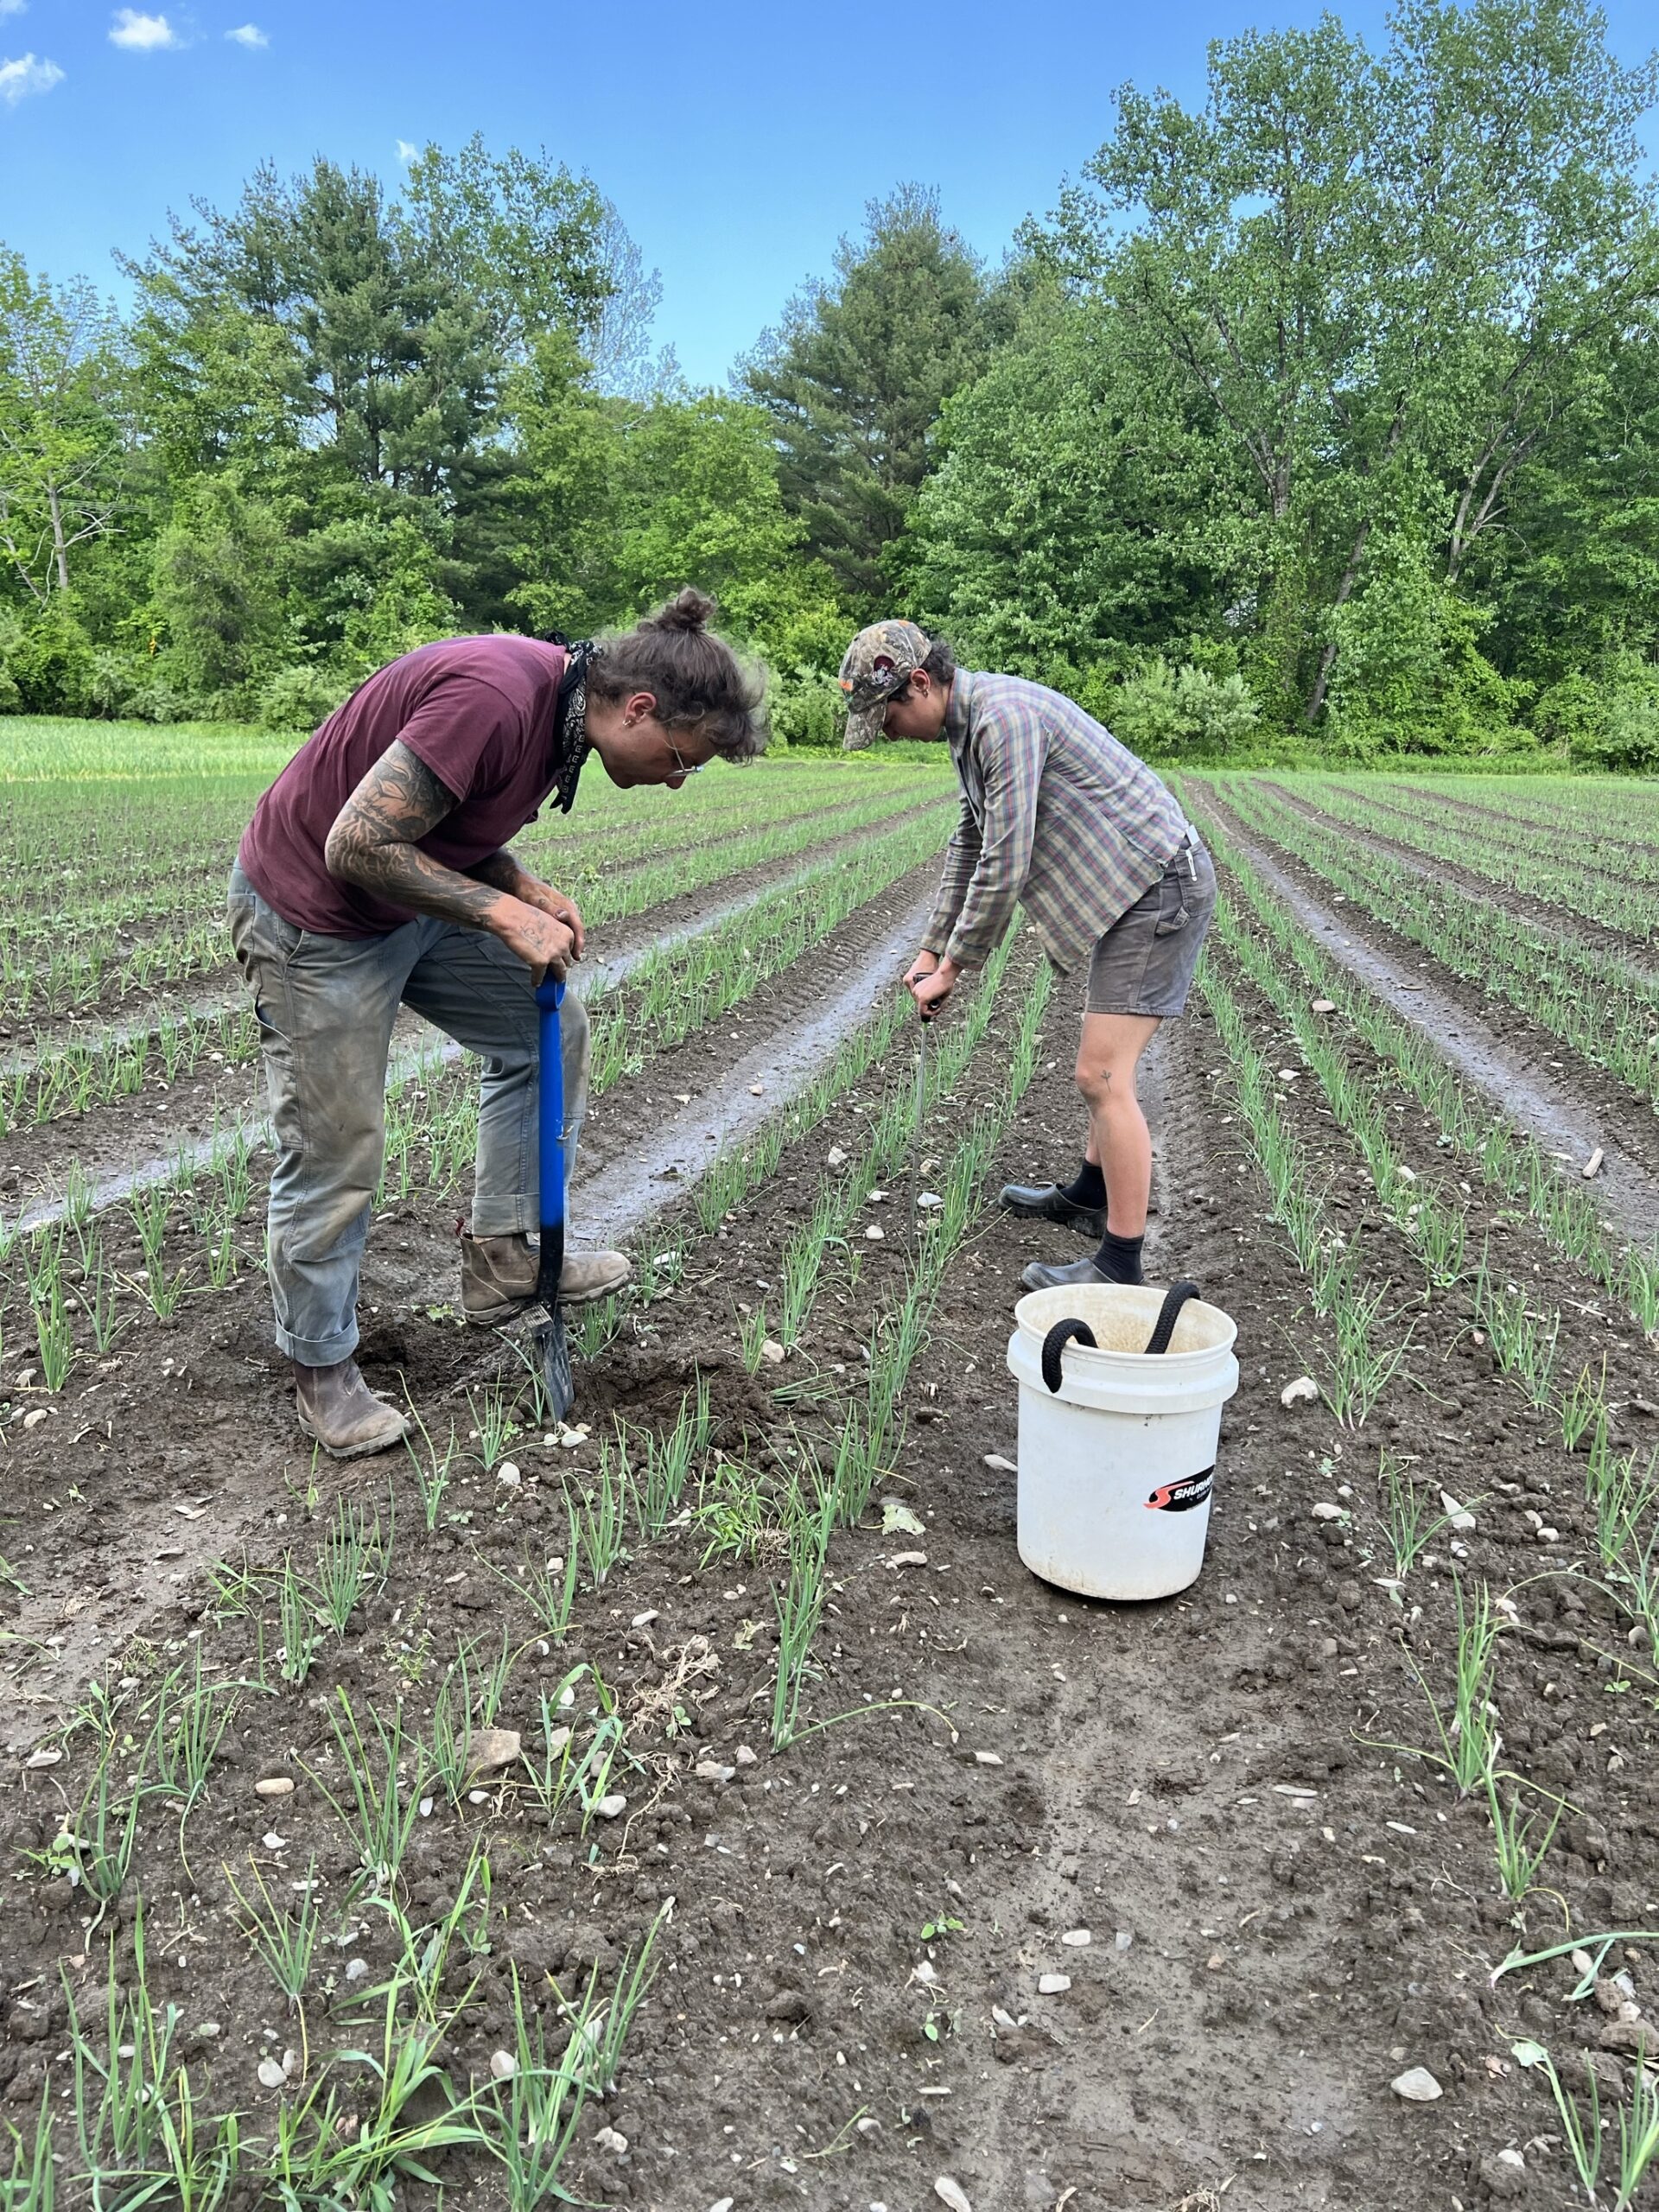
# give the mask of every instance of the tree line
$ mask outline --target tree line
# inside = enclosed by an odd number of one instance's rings
[[[427,148],[393,198],[376,178],[321,158],[296,179],[257,169],[231,210],[199,205],[125,268],[132,305],[118,314],[88,278],[56,284],[0,248],[0,710],[314,722],[378,663],[430,638],[497,626],[575,635],[626,620],[687,580],[717,594],[727,626],[771,663],[776,727],[795,744],[837,741],[839,652],[859,621],[901,610],[950,639],[965,663],[1025,673],[1071,692],[1135,745],[1178,754],[1563,752],[1608,766],[1659,765],[1659,222],[1637,134],[1659,89],[1655,61],[1621,64],[1586,0],[1400,0],[1376,52],[1336,20],[1216,43],[1201,104],[1123,87],[1100,150],[992,271],[915,186],[873,204],[827,274],[791,299],[720,391],[692,390],[651,342],[657,287],[600,186],[543,155]]]

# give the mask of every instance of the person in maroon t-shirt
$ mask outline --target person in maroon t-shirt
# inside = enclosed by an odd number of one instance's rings
[[[294,1365],[300,1427],[338,1459],[395,1446],[408,1427],[401,1412],[370,1390],[355,1362],[359,1263],[384,1155],[384,1091],[392,1028],[400,1006],[410,1006],[483,1059],[474,1207],[461,1255],[462,1307],[467,1320],[498,1323],[530,1303],[537,1278],[537,981],[582,957],[584,927],[575,902],[523,868],[506,846],[550,795],[568,812],[590,750],[615,785],[679,786],[710,759],[743,760],[764,749],[763,683],[706,627],[714,603],[690,589],[624,636],[573,646],[503,634],[454,639],[418,648],[377,672],[315,733],[259,801],[231,877],[227,905],[233,948],[254,995],[278,1156],[270,1186],[268,1251],[278,1347]],[[581,1001],[567,996],[562,1021],[569,1165],[586,1103],[589,1028]],[[569,1252],[560,1294],[571,1303],[606,1296],[627,1279],[620,1253]]]

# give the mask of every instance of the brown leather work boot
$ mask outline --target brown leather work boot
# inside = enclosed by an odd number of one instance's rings
[[[483,1238],[463,1231],[461,1271],[462,1310],[467,1322],[489,1325],[510,1320],[534,1300],[538,1265],[538,1249],[524,1234]],[[594,1301],[619,1290],[627,1281],[631,1268],[626,1256],[613,1250],[566,1253],[560,1281],[561,1303],[576,1305]]]
[[[315,1368],[294,1362],[297,1415],[302,1430],[337,1459],[348,1459],[384,1451],[402,1442],[409,1426],[401,1411],[370,1390],[354,1360],[349,1359],[328,1367]]]

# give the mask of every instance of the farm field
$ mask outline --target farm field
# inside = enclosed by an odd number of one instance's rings
[[[956,803],[945,766],[804,757],[703,774],[671,798],[588,783],[519,845],[588,915],[595,1090],[575,1185],[579,1241],[628,1240],[634,1286],[580,1319],[574,1426],[550,1430],[514,1337],[460,1325],[454,1227],[468,1200],[473,1079],[412,1023],[393,1060],[386,1168],[365,1268],[364,1370],[418,1417],[414,1450],[340,1468],[303,1448],[268,1332],[256,1045],[218,917],[235,836],[283,753],[269,739],[0,722],[0,2206],[520,2206],[561,2198],[673,2212],[787,2205],[1098,2211],[1658,2203],[1659,1808],[1659,787],[1594,779],[1181,774],[1175,780],[1217,858],[1224,893],[1188,1018],[1160,1036],[1145,1086],[1158,1154],[1148,1275],[1191,1277],[1238,1319],[1242,1386],[1225,1418],[1207,1566],[1183,1597],[1142,1609],[1087,1603],[1034,1581],[1014,1552],[1015,1402],[1002,1360],[1022,1266],[1083,1249],[996,1209],[999,1185],[1070,1172],[1081,1124],[1070,1077],[1078,995],[1018,929],[938,1025],[923,1083],[894,983],[924,922]],[[1421,2069],[1441,2094],[1417,2102],[1390,2087]]]

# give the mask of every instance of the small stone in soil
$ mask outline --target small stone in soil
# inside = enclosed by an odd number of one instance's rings
[[[1311,1376],[1302,1376],[1294,1380],[1284,1387],[1280,1395],[1281,1406],[1288,1408],[1300,1402],[1316,1402],[1319,1395],[1319,1385]]]
[[[737,1766],[749,1766],[757,1763],[757,1755],[750,1746],[746,1745],[738,1746],[734,1755]]]
[[[1115,1932],[1115,1948],[1121,1952],[1127,1951],[1132,1945],[1134,1938],[1132,1930],[1120,1929]]]
[[[769,1338],[763,1341],[760,1349],[761,1359],[770,1364],[782,1363],[785,1357],[785,1347],[778,1341]]]
[[[974,1754],[976,1762],[980,1764],[988,1766],[1001,1766],[1004,1763],[1002,1756],[992,1751],[976,1750]]]
[[[697,1762],[695,1769],[696,1776],[704,1780],[723,1783],[734,1778],[735,1768],[712,1759],[704,1759]]]
[[[1395,2078],[1389,2085],[1395,2094],[1408,2101],[1427,2102],[1438,2100],[1443,2094],[1440,2084],[1427,2069],[1419,2066],[1408,2069]]]
[[[934,2186],[934,2194],[953,2212],[972,2212],[971,2203],[959,2183],[951,2176],[945,2175],[937,2177]]]
[[[293,1779],[282,1776],[270,1776],[258,1780],[255,1785],[255,1793],[262,1797],[271,1798],[283,1796],[292,1793],[295,1788]]]
[[[262,2086],[273,2089],[282,2087],[287,2077],[280,2061],[268,2057],[260,2061],[257,2067],[257,2077]]]
[[[520,1756],[522,1745],[519,1732],[493,1727],[479,1729],[470,1738],[468,1745],[468,1773],[474,1777],[511,1766]]]
[[[594,1808],[598,1816],[608,1820],[616,1819],[626,1808],[627,1797],[620,1793],[604,1796],[600,1800]]]
[[[983,1463],[990,1471],[1014,1474],[1018,1472],[1017,1465],[1001,1454],[992,1453],[985,1456]]]
[[[1074,1948],[1086,1947],[1092,1942],[1091,1932],[1086,1929],[1077,1929],[1064,1933],[1060,1940],[1064,1945]]]
[[[1042,1995],[1052,1995],[1064,1993],[1071,1987],[1071,1977],[1064,1974],[1050,1973],[1039,1976],[1037,1986],[1039,1993]]]
[[[512,2077],[517,2069],[517,2061],[512,2054],[499,2049],[492,2054],[489,2062],[489,2071],[496,2081],[505,2081]]]

